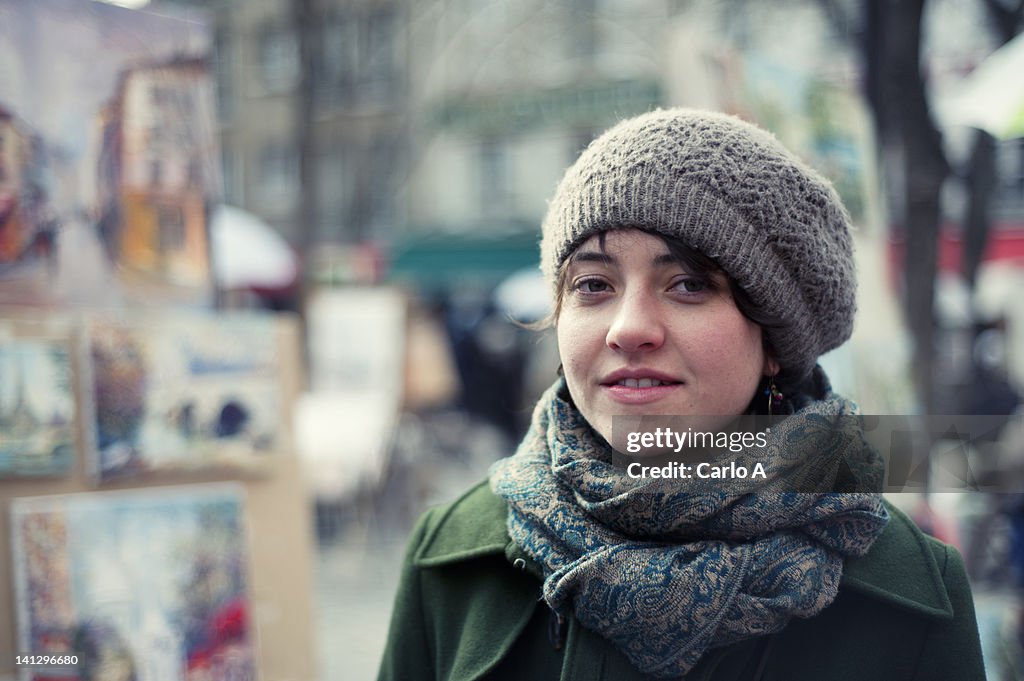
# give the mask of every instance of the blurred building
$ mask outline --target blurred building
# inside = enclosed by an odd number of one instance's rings
[[[100,231],[112,256],[130,269],[158,273],[180,283],[202,283],[207,276],[206,195],[216,179],[214,158],[215,136],[207,122],[213,119],[212,91],[206,59],[188,58],[129,68],[121,73],[113,98],[99,114],[97,122],[100,145],[98,157],[97,193],[100,205]]]
[[[670,8],[666,0],[620,1],[576,0],[558,3],[447,0],[414,4],[410,21],[412,131],[415,153],[409,185],[409,228],[433,228],[473,234],[482,230],[536,230],[560,175],[594,136],[621,118],[647,110],[663,102],[659,43]]]
[[[310,244],[349,243],[375,238],[403,220],[399,188],[406,171],[407,135],[406,0],[319,0],[310,4],[314,19],[305,35],[313,54],[313,69],[304,82],[295,5],[291,0],[221,0],[214,6],[216,67],[225,201],[259,215],[297,245],[303,240],[297,223],[300,205],[306,195],[300,183],[300,133],[296,124],[304,95],[313,99],[313,174],[316,179],[314,222],[308,229]]]

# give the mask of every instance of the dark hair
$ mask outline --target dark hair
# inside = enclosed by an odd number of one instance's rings
[[[742,315],[763,329],[783,329],[786,323],[777,316],[769,313],[754,303],[748,293],[736,283],[714,259],[694,249],[678,238],[643,229],[637,229],[662,240],[675,260],[691,275],[711,280],[714,275],[722,275],[737,308]],[[554,326],[560,314],[567,285],[567,273],[573,261],[575,250],[561,264],[556,275],[555,305],[551,315],[528,327],[537,330]],[[792,376],[784,368],[775,377],[776,384],[784,394],[799,384],[802,377]],[[763,351],[772,358],[777,356],[767,334],[762,334]],[[751,410],[761,412],[760,389],[751,404]],[[597,234],[599,249],[604,251],[607,231]]]

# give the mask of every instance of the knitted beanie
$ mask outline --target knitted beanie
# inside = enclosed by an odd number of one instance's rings
[[[658,110],[621,122],[593,141],[561,179],[542,226],[541,269],[553,289],[559,267],[578,245],[595,233],[618,228],[635,228],[677,238],[712,259],[748,294],[754,304],[783,323],[778,327],[764,329],[784,372],[792,379],[807,376],[820,355],[844,343],[851,335],[855,304],[855,283],[849,216],[829,182],[790,153],[770,133],[730,115],[688,109]]]

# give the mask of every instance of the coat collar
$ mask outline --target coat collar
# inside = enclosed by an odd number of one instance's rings
[[[946,556],[941,543],[928,537],[901,511],[886,502],[890,520],[886,528],[863,557],[847,560],[841,584],[853,589],[903,608],[942,619],[953,619],[953,608],[935,554]]]
[[[953,609],[935,555],[941,545],[926,537],[906,515],[886,502],[891,520],[865,556],[847,561],[841,583],[846,588],[906,610],[941,619],[953,619]],[[507,505],[491,491],[485,480],[471,489],[447,508],[442,517],[425,539],[413,559],[416,565],[422,567],[438,566],[503,553],[514,563],[540,576],[540,567],[510,540],[506,527]]]
[[[415,566],[424,567],[447,564],[503,552],[511,541],[506,528],[507,507],[504,501],[492,493],[486,480],[472,488],[448,507],[440,519],[424,539],[413,559]]]

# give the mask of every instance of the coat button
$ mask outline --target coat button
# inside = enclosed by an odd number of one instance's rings
[[[525,570],[526,566],[526,561],[522,558],[516,558],[513,563],[514,567],[521,570]]]

